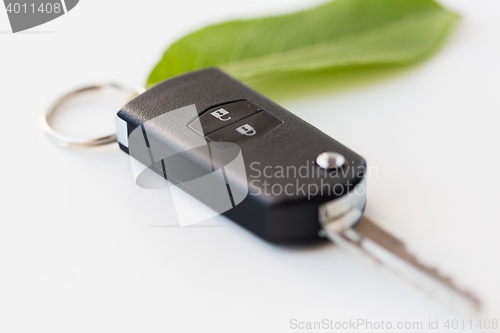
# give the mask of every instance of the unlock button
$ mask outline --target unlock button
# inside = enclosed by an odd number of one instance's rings
[[[282,121],[265,111],[260,111],[259,113],[243,119],[238,122],[223,128],[207,136],[208,139],[215,142],[225,142],[240,143],[244,141],[261,137],[280,125]]]

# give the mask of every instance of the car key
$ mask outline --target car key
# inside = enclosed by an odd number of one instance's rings
[[[283,244],[315,240],[325,236],[335,243],[367,256],[377,262],[386,265],[409,279],[430,294],[455,306],[460,304],[468,308],[479,308],[479,301],[475,296],[455,286],[450,279],[442,276],[434,269],[426,267],[405,250],[404,244],[363,216],[366,201],[365,184],[366,162],[362,157],[285,109],[217,69],[209,68],[167,79],[130,101],[117,113],[117,135],[120,148],[149,169],[154,171],[176,186],[260,237],[270,242]]]

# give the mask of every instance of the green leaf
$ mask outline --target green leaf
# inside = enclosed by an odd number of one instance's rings
[[[168,48],[163,57],[150,74],[147,84],[151,85],[173,76],[189,71],[206,67],[217,66],[236,78],[247,79],[275,73],[304,73],[373,65],[390,65],[405,64],[417,61],[430,53],[438,47],[457,18],[457,14],[448,11],[432,0],[336,0],[312,9],[286,15],[258,19],[233,21],[207,27],[183,37]]]

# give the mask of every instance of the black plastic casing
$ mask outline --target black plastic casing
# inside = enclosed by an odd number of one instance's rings
[[[271,243],[294,243],[319,239],[318,206],[345,194],[363,179],[366,164],[363,158],[316,128],[275,103],[214,67],[174,77],[164,81],[151,88],[131,101],[119,111],[118,117],[127,122],[128,133],[154,118],[166,112],[194,104],[199,114],[213,107],[240,100],[248,100],[282,121],[281,125],[262,136],[250,139],[238,144],[241,150],[247,174],[246,184],[239,184],[243,187],[248,186],[249,192],[244,201],[222,214]],[[336,152],[345,156],[346,164],[341,170],[327,171],[314,164],[316,157],[323,152]],[[166,145],[177,144],[175,140],[183,141],[182,137],[169,137],[169,126],[186,126],[186,124],[178,124],[172,123],[154,134]],[[291,172],[283,177],[266,177],[287,166],[289,170],[302,170],[301,176]],[[274,194],[270,190],[276,183],[275,190],[290,184],[288,193]],[[316,186],[324,191],[308,191],[309,187],[314,190]],[[120,145],[121,149],[128,153],[127,147]],[[267,176],[262,171],[267,166]],[[306,168],[309,174],[304,177]],[[264,190],[264,181],[268,184]],[[169,169],[166,173],[168,179]]]

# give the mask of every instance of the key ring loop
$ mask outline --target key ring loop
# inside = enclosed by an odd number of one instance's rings
[[[40,115],[40,126],[49,139],[55,144],[67,148],[86,148],[109,144],[117,141],[116,133],[99,137],[89,138],[75,137],[63,134],[57,131],[52,127],[51,122],[53,115],[59,112],[64,104],[73,99],[85,93],[102,91],[105,89],[111,88],[121,92],[128,92],[132,94],[132,98],[137,96],[145,91],[145,88],[138,86],[127,86],[117,83],[110,82],[106,83],[98,84],[88,86],[75,90],[64,95],[57,100],[47,109]]]

